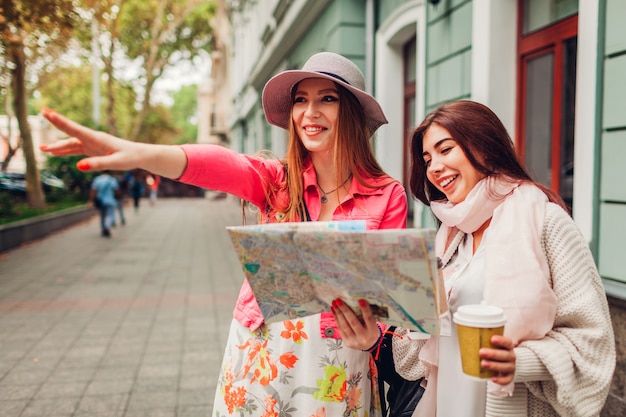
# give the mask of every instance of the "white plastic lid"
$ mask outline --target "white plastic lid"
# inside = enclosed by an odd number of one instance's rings
[[[457,324],[464,326],[486,328],[497,327],[505,325],[506,321],[503,310],[499,307],[495,306],[479,304],[480,305],[466,305],[460,306],[454,314],[453,321]]]

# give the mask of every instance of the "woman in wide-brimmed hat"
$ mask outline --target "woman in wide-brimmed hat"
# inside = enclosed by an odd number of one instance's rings
[[[89,157],[78,162],[78,168],[85,171],[143,169],[161,176],[209,189],[230,193],[259,207],[261,222],[340,220],[365,220],[367,229],[406,227],[407,204],[405,191],[401,184],[384,173],[374,157],[370,141],[372,134],[387,121],[378,102],[364,91],[364,78],[357,66],[349,60],[335,53],[323,52],[312,56],[300,70],[284,71],[270,79],[264,88],[262,99],[267,121],[290,132],[287,154],[283,160],[240,154],[221,146],[204,144],[169,146],[131,142],[83,127],[50,110],[44,110],[44,117],[73,138],[43,146],[42,150],[58,155],[86,153]],[[266,325],[249,285],[245,280],[235,309],[216,395],[213,415],[376,416],[380,415],[376,370],[369,353],[342,345],[331,312]],[[378,337],[381,331],[375,326],[369,330]]]

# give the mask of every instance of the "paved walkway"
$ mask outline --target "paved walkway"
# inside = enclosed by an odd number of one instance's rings
[[[198,199],[161,199],[151,208],[145,200],[137,215],[129,206],[126,210],[127,226],[112,229],[112,239],[100,238],[98,217],[43,239],[0,255],[0,417],[190,417],[210,415],[217,376],[235,301],[243,276],[224,226],[242,224],[240,205],[235,199],[220,200]]]

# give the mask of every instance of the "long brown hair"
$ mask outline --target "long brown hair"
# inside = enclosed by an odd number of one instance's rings
[[[334,173],[338,188],[345,179],[340,177],[345,168],[364,186],[372,188],[382,188],[395,181],[385,173],[375,158],[370,139],[373,132],[369,131],[363,110],[357,98],[345,88],[335,83],[339,97],[339,107],[338,122],[334,147]],[[286,156],[283,162],[286,168],[286,183],[274,185],[279,189],[288,189],[289,201],[286,207],[271,207],[285,213],[284,221],[295,221],[302,220],[304,187],[302,176],[304,164],[309,154],[296,132],[291,118],[289,125],[289,141]],[[370,178],[389,178],[384,184],[372,185],[365,182]],[[276,194],[279,190],[268,190],[268,195]],[[296,90],[297,85],[292,90],[292,104]],[[267,201],[277,201],[269,197]]]
[[[415,130],[412,137],[411,152],[412,167],[410,182],[410,188],[414,196],[424,204],[429,205],[431,201],[442,200],[447,197],[427,179],[427,168],[423,158],[423,137],[432,124],[436,124],[446,129],[462,149],[473,167],[486,176],[501,176],[528,183],[532,183],[543,191],[550,201],[557,203],[567,211],[565,203],[555,192],[533,180],[523,165],[515,151],[514,144],[505,127],[495,113],[485,105],[472,101],[462,100],[443,105],[431,112]]]

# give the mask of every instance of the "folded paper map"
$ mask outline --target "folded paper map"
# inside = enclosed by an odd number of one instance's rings
[[[300,317],[328,311],[333,300],[339,297],[359,314],[358,300],[363,299],[369,302],[380,321],[424,333],[439,334],[448,326],[440,320],[449,316],[434,249],[435,229],[395,229],[365,231],[365,221],[332,221],[254,225],[227,228],[243,269],[267,323]]]

